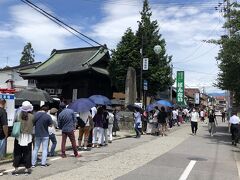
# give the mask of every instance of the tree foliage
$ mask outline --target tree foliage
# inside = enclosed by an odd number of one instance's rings
[[[164,90],[173,83],[171,75],[171,68],[170,64],[171,60],[171,56],[166,55],[166,43],[159,32],[159,29],[157,21],[152,21],[151,18],[152,14],[151,9],[149,5],[148,0],[145,0],[143,4],[143,8],[141,12],[141,19],[138,23],[138,29],[135,35],[130,28],[126,31],[118,45],[112,56],[112,60],[110,64],[110,73],[114,84],[118,91],[124,91],[125,81],[128,67],[130,66],[136,69],[137,77],[137,87],[139,92],[140,73],[141,63],[140,65],[141,59],[140,49],[142,49],[142,56],[149,59],[149,70],[143,72],[143,80],[148,80],[148,91],[149,95],[156,95],[158,91]],[[156,54],[153,49],[155,45],[160,45],[162,49],[160,54]]]
[[[138,76],[140,72],[140,58],[141,56],[139,52],[137,38],[131,28],[128,28],[124,34],[120,42],[118,43],[117,48],[113,53],[112,55],[112,59],[110,62],[109,70],[110,72],[113,84],[116,88],[119,91],[124,92],[125,88],[125,83],[128,67],[134,67]]]
[[[34,61],[35,54],[34,56],[34,49],[33,49],[31,44],[29,41],[24,47],[23,51],[22,52],[22,56],[20,60],[20,65],[25,65],[34,63],[35,59]]]
[[[240,29],[240,11],[239,9],[240,5],[237,3],[233,3],[230,8],[229,13],[225,15],[225,16],[227,20],[225,24],[224,23],[224,27],[229,29],[230,31],[230,36],[222,36],[220,40],[219,40],[221,48],[217,58],[219,64],[218,66],[220,70],[220,73],[218,74],[217,85],[220,88],[224,90],[229,90],[233,92],[238,104],[239,104],[240,100],[240,50],[239,52],[240,46],[240,35],[238,32]]]

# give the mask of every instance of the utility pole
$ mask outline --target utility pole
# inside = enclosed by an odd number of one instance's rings
[[[227,106],[228,110],[228,117],[230,118],[232,114],[232,109],[233,105],[232,101],[233,103],[233,95],[231,91],[229,90],[227,90],[227,100],[228,108]],[[231,4],[230,0],[225,0],[226,2],[226,11],[224,12],[227,17],[227,21],[229,22],[230,20],[230,7],[231,9],[230,4]],[[232,36],[232,32],[230,28],[227,28],[229,38],[233,37]]]
[[[217,10],[219,10],[219,13],[223,13],[224,17],[226,17],[226,18],[229,23],[230,19],[231,4],[231,0],[223,0],[223,2],[218,4],[218,6],[214,8]],[[230,90],[226,90],[225,96],[226,98],[227,103],[226,107],[228,112],[228,117],[230,117],[232,113],[233,99],[233,95],[231,91]],[[232,30],[230,28],[226,28],[228,34],[227,34],[230,39],[232,36]]]
[[[144,54],[143,56],[144,41],[143,43],[144,39],[144,33],[143,35],[144,31],[144,29],[143,25],[144,27],[143,23],[140,22],[140,24],[142,27],[142,32],[141,41],[142,39],[140,53],[141,53],[140,68],[140,76],[139,91],[139,100],[141,103],[143,92],[143,60]],[[143,104],[143,101],[142,102]]]

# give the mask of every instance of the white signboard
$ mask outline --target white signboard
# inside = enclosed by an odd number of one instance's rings
[[[143,58],[143,70],[148,70],[149,63],[149,59],[147,58]]]
[[[200,94],[199,93],[195,93],[195,104],[200,104]]]
[[[15,95],[13,94],[0,94],[0,98],[3,99],[7,100],[6,101],[6,108],[5,108],[7,113],[8,121],[8,126],[13,126],[13,123],[15,115]]]

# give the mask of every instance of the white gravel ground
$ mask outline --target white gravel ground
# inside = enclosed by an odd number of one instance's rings
[[[187,138],[189,137],[190,127],[186,126],[172,133],[168,136],[164,137],[160,137],[157,139],[141,145],[134,148],[123,151],[118,153],[113,156],[108,157],[104,159],[97,161],[90,162],[83,166],[75,169],[45,178],[42,179],[46,180],[51,180],[55,179],[62,180],[68,179],[75,180],[95,180],[102,179],[109,180],[114,179],[130,172],[140,167],[158,157],[172,149],[181,143]]]

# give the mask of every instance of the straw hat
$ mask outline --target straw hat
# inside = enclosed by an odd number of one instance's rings
[[[24,101],[22,104],[21,108],[20,106],[21,111],[28,112],[29,112],[33,111],[33,105],[28,101]]]
[[[50,114],[54,114],[58,112],[58,109],[54,108],[51,108],[50,110]]]

